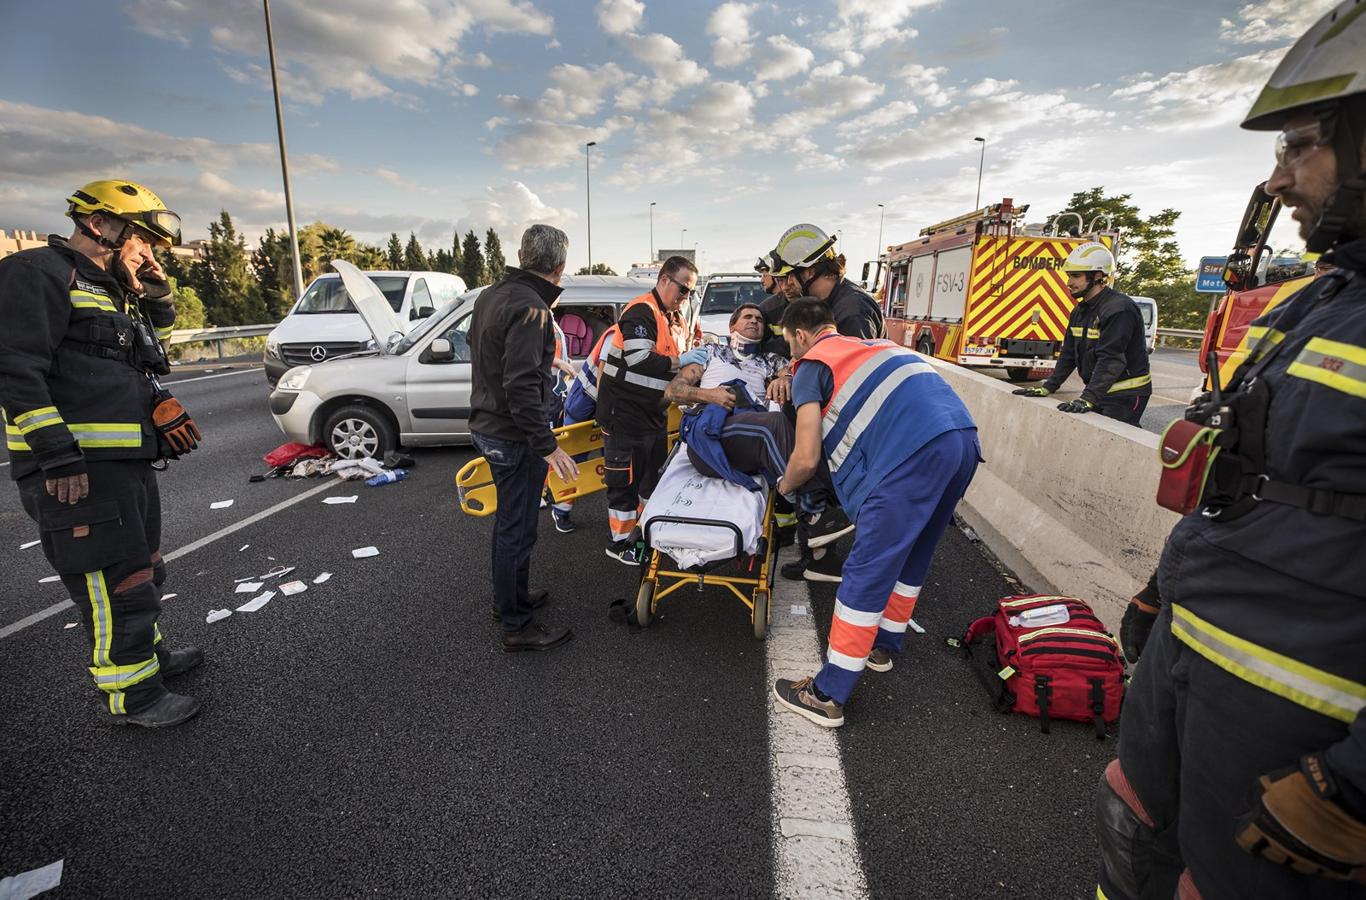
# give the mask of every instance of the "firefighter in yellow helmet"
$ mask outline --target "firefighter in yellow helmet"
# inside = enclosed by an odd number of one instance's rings
[[[1366,1],[1342,0],[1306,32],[1283,58],[1243,123],[1244,129],[1279,132],[1267,191],[1290,208],[1307,246],[1335,267],[1253,322],[1248,332],[1261,335],[1217,398],[1207,394],[1186,411],[1187,421],[1214,429],[1219,451],[1207,470],[1188,473],[1200,492],[1200,509],[1181,519],[1168,539],[1156,578],[1161,605],[1124,701],[1117,759],[1107,767],[1097,798],[1102,863],[1099,898],[1358,898],[1366,896],[1366,561],[1366,251]]]
[[[198,710],[197,700],[168,692],[162,680],[199,665],[204,655],[197,649],[165,650],[158,622],[165,569],[160,553],[161,512],[153,464],[193,450],[200,435],[184,410],[155,379],[169,370],[160,339],[168,338],[175,319],[170,286],[152,250],[180,242],[180,220],[148,189],[130,181],[104,180],[88,184],[69,195],[67,213],[76,225],[71,237],[51,236],[47,247],[21,251],[0,261],[0,395],[10,467],[24,509],[37,525],[45,555],[69,591],[89,638],[87,666],[115,723],[160,727],[182,723]]]
[[[1074,370],[1079,372],[1085,386],[1080,398],[1058,404],[1058,410],[1070,413],[1097,412],[1138,427],[1152,392],[1145,331],[1141,313],[1132,298],[1108,286],[1115,269],[1114,255],[1102,243],[1091,241],[1072,250],[1061,268],[1067,277],[1069,293],[1079,301],[1071,313],[1056,368],[1042,386],[1014,390],[1015,395],[1046,396],[1057,391]]]

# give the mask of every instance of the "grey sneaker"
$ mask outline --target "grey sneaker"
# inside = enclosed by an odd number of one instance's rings
[[[844,722],[842,706],[830,699],[821,699],[818,695],[813,683],[813,679],[809,677],[798,680],[779,679],[774,683],[773,692],[779,703],[791,711],[823,727],[832,728],[841,726]]]
[[[624,564],[630,566],[639,566],[642,562],[637,556],[637,551],[635,542],[628,540],[622,540],[609,545],[606,549],[606,554]]]
[[[890,654],[886,649],[874,647],[870,652],[867,658],[866,665],[868,669],[878,672],[886,672],[892,670],[894,663]]]

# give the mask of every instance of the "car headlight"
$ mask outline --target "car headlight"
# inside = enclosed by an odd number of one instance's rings
[[[280,341],[268,339],[266,343],[266,354],[271,357],[280,358]]]
[[[277,389],[287,391],[301,391],[308,380],[312,370],[310,366],[302,366],[288,370],[278,383]]]

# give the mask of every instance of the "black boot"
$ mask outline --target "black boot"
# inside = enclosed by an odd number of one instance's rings
[[[156,652],[160,665],[160,673],[163,678],[176,676],[185,673],[203,663],[204,659],[204,652],[195,646],[188,646],[178,650],[169,651],[158,648]]]
[[[114,723],[120,725],[135,725],[152,728],[160,728],[178,725],[188,720],[199,712],[200,702],[188,696],[172,693],[166,693],[156,702],[139,712],[113,716]]]

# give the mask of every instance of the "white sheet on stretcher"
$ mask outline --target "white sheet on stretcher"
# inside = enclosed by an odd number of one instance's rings
[[[642,532],[654,516],[679,516],[729,522],[740,528],[745,553],[755,552],[762,529],[766,498],[766,493],[746,489],[722,479],[703,476],[690,463],[685,449],[681,448],[672,457],[643,512],[641,523]],[[669,555],[684,569],[732,557],[736,554],[734,534],[729,528],[676,523],[663,523],[651,531],[650,540],[653,547]]]

